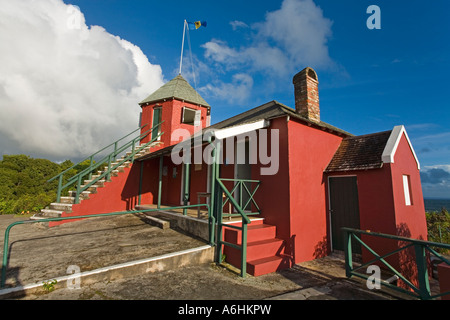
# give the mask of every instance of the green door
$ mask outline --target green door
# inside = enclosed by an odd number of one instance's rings
[[[330,177],[329,180],[330,204],[329,203],[331,219],[332,245],[332,249],[344,251],[344,240],[341,228],[344,227],[359,229],[360,227],[359,205],[358,196],[357,180],[356,176],[350,176],[346,177]],[[361,249],[360,244],[353,241],[352,244],[353,252],[357,253],[361,253]]]

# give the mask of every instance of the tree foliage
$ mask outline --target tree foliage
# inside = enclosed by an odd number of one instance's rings
[[[430,241],[443,243],[450,244],[450,213],[444,208],[440,211],[427,212],[426,215],[427,220],[428,236],[428,240]]]
[[[71,167],[73,164],[69,159],[60,164],[44,159],[35,159],[25,155],[4,155],[2,161],[0,161],[0,213],[5,214],[13,214],[25,212],[37,212],[56,199],[57,181],[47,182],[50,178],[55,176],[64,170]],[[74,175],[78,169],[76,166],[73,170]]]

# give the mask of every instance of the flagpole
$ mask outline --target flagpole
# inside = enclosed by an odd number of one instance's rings
[[[184,44],[186,25],[187,24],[186,20],[184,20],[183,31],[183,35],[181,51],[180,64],[179,74],[181,75],[182,69],[183,52],[184,50]]]

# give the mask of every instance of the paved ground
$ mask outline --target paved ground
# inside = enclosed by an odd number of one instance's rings
[[[43,290],[39,293],[17,298],[25,300],[261,300],[265,299],[300,300],[398,300],[402,298],[383,290],[368,290],[364,282],[345,278],[343,259],[336,257],[328,257],[296,265],[290,269],[258,277],[239,277],[234,269],[210,264],[191,266],[160,272],[141,274],[113,281],[82,284],[80,289],[61,288],[48,293]],[[78,265],[82,272],[121,263],[205,245],[203,241],[192,238],[173,229],[162,229],[148,224],[142,217],[131,215],[126,216],[93,218],[61,225],[57,227],[49,228],[41,224],[19,225],[12,228],[10,238],[10,253],[8,269],[7,286],[13,286],[31,284],[66,275],[68,265]],[[21,218],[10,216],[0,216],[0,232],[2,247],[4,230],[11,223]]]

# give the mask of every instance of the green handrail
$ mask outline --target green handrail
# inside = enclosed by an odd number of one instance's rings
[[[450,249],[450,244],[440,243],[414,239],[386,234],[343,227],[342,229],[345,243],[344,249],[346,274],[347,277],[356,276],[365,279],[370,278],[365,274],[361,274],[355,270],[364,268],[378,261],[379,261],[407,285],[413,292],[409,291],[386,282],[380,281],[381,284],[395,290],[418,298],[424,300],[434,299],[444,295],[450,294],[450,291],[435,295],[431,295],[426,258],[426,251],[436,256],[448,265],[450,265],[450,261],[430,247]],[[412,247],[413,247],[415,252],[415,256],[418,273],[418,279],[419,285],[418,287],[413,284],[403,275],[385,260],[387,257]],[[384,255],[380,255],[371,248],[359,237],[356,234],[373,236],[397,241],[401,241],[407,244],[392,251]],[[352,255],[352,239],[354,239],[366,248],[369,252],[375,256],[374,259],[357,267],[353,268]]]
[[[95,156],[108,148],[112,146],[117,144],[120,141],[134,133],[139,130],[143,130],[141,129],[148,125],[149,124],[146,124],[134,130],[123,137],[117,140],[109,145],[94,153],[89,156],[83,160],[77,163],[66,169],[57,175],[48,180],[47,182],[50,182],[54,180],[60,176],[64,174],[68,171],[72,169],[83,162],[87,160],[91,160],[92,161]]]
[[[22,224],[40,223],[47,222],[59,221],[90,218],[97,217],[113,216],[129,214],[143,213],[156,211],[160,211],[160,208],[156,208],[154,209],[134,210],[115,212],[104,213],[87,215],[77,216],[58,217],[52,218],[48,218],[36,220],[27,220],[17,221],[12,223],[6,228],[4,236],[3,255],[2,262],[2,266],[0,288],[4,288],[6,283],[6,274],[8,261],[9,251],[9,237],[10,231],[14,226]],[[210,208],[209,204],[193,204],[193,205],[170,207],[164,208],[164,210],[172,210],[188,208],[201,207],[207,207],[208,215],[209,217],[211,215]],[[210,224],[209,228],[209,232],[211,236],[211,233],[213,228]],[[210,244],[212,245],[213,241],[210,237]]]
[[[86,184],[82,188],[81,183],[81,177],[84,175],[79,175],[78,174],[75,200],[75,204],[79,203],[79,197],[83,191],[87,190],[90,187],[103,178],[107,177],[106,178],[107,181],[110,181],[110,176],[111,172],[115,170],[126,162],[131,160],[139,152],[158,139],[162,135],[165,133],[161,132],[160,134],[150,141],[141,146],[137,149],[134,149],[129,155],[125,157],[120,161],[112,165],[112,153],[108,157],[108,168],[102,173],[97,177]]]
[[[133,134],[138,130],[142,130],[146,125],[134,130],[130,133],[93,154],[88,157],[84,160],[69,168],[47,181],[50,182],[58,178],[57,198],[55,202],[60,202],[62,190],[76,183],[79,185],[83,177],[89,174],[89,180],[92,176],[92,172],[105,163],[108,162],[109,168],[113,159],[115,160],[118,155],[131,147],[133,156],[128,158],[134,159],[134,155],[152,142],[153,142],[161,136],[162,132],[154,139],[139,148],[137,152],[135,152],[135,144],[145,138],[153,129],[148,130],[131,139],[123,145],[119,147],[119,142]],[[63,178],[64,174],[77,165],[89,159],[91,160],[89,166],[80,172],[69,178],[63,186]],[[111,147],[114,146],[114,150],[109,154],[105,156],[94,164],[94,156]],[[106,176],[109,181],[111,170],[108,169],[109,172]],[[156,125],[155,128],[161,126],[163,121]],[[78,195],[76,197],[76,204],[79,200]],[[97,182],[100,179],[96,179]]]

